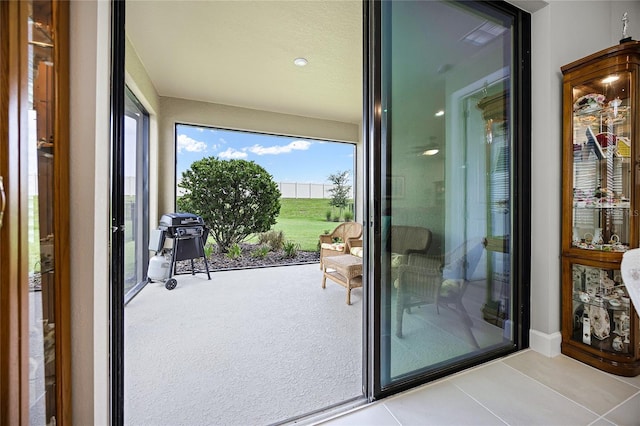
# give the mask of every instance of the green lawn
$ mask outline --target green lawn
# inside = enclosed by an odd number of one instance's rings
[[[336,222],[330,222],[326,220],[326,212],[332,210],[329,204],[330,199],[298,199],[282,198],[280,214],[277,219],[277,223],[271,228],[275,230],[282,230],[285,236],[285,240],[294,242],[299,244],[302,251],[316,251],[319,239],[319,235],[325,233],[325,231],[331,232],[340,223]],[[334,208],[334,214],[338,213]],[[249,240],[254,241],[255,237]]]

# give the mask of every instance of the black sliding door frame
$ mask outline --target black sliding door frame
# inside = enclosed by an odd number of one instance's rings
[[[389,358],[390,351],[389,342],[390,324],[385,323],[382,314],[384,295],[383,282],[388,281],[390,277],[383,277],[386,252],[382,246],[382,229],[383,201],[389,192],[383,172],[391,160],[391,150],[388,142],[391,132],[390,125],[384,126],[382,117],[383,112],[389,117],[393,111],[382,103],[392,94],[382,92],[390,87],[391,61],[383,58],[383,54],[390,52],[390,34],[384,34],[384,19],[390,19],[388,11],[392,1],[374,1],[364,3],[364,110],[363,114],[365,165],[365,244],[366,297],[368,304],[366,327],[366,387],[369,400],[376,400],[528,347],[530,320],[529,308],[530,302],[530,185],[531,168],[530,159],[531,110],[530,103],[531,84],[530,43],[530,15],[505,2],[458,2],[466,6],[485,12],[497,12],[511,16],[514,22],[512,71],[513,87],[513,173],[512,177],[513,193],[512,259],[511,270],[515,284],[513,289],[514,343],[511,347],[494,349],[433,371],[415,374],[384,386],[382,378],[389,377],[389,366],[381,361]]]
[[[124,424],[124,269],[125,258],[124,253],[125,231],[124,196],[124,142],[125,90],[125,1],[111,0],[111,28],[112,34],[111,77],[111,197],[110,286],[110,372],[111,381],[110,386],[111,426],[120,426]]]

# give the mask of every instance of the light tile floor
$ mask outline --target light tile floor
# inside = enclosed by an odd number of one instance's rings
[[[356,425],[368,426],[387,425],[553,425],[569,426],[578,425],[640,425],[640,377],[627,378],[608,374],[562,355],[550,359],[529,349],[510,356],[358,408],[322,423],[329,426]]]

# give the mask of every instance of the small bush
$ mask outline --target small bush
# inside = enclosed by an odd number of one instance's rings
[[[255,258],[262,259],[266,258],[269,252],[270,251],[268,246],[263,245],[256,249],[252,251],[251,256]]]
[[[263,233],[258,236],[258,243],[269,246],[270,250],[275,251],[279,250],[283,247],[284,239],[284,233],[282,230],[278,231],[274,230],[270,230],[270,231]]]
[[[239,244],[235,243],[230,246],[230,247],[227,253],[226,254],[227,257],[234,260],[240,258],[242,255],[242,250]]]
[[[331,210],[327,210],[325,214],[326,218],[327,221],[331,221],[332,215],[332,214]]]
[[[293,258],[297,256],[298,252],[300,249],[300,245],[291,241],[288,241],[284,243],[283,249],[285,253],[285,257],[289,258]]]
[[[327,229],[324,230],[324,235],[327,235],[331,233],[331,230]]]
[[[343,215],[346,222],[352,221],[354,217],[354,216],[353,212],[349,211],[345,211]]]
[[[340,220],[340,216],[334,216],[332,220],[334,221],[332,222],[339,222]]]

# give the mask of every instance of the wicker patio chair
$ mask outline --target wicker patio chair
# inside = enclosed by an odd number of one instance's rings
[[[472,321],[463,304],[463,298],[469,283],[468,279],[477,267],[484,249],[484,245],[481,241],[464,244],[451,253],[443,256],[433,256],[416,253],[410,254],[406,265],[400,265],[398,269],[396,309],[396,336],[402,339],[403,333],[402,326],[405,311],[410,312],[411,307],[434,303],[438,314],[440,306],[454,310],[460,317],[470,342],[473,346],[478,347],[477,342],[471,331]]]
[[[337,226],[332,233],[320,235],[320,269],[323,269],[323,258],[325,257],[348,254],[350,253],[352,241],[360,239],[362,236],[362,224],[355,222],[346,222]]]

